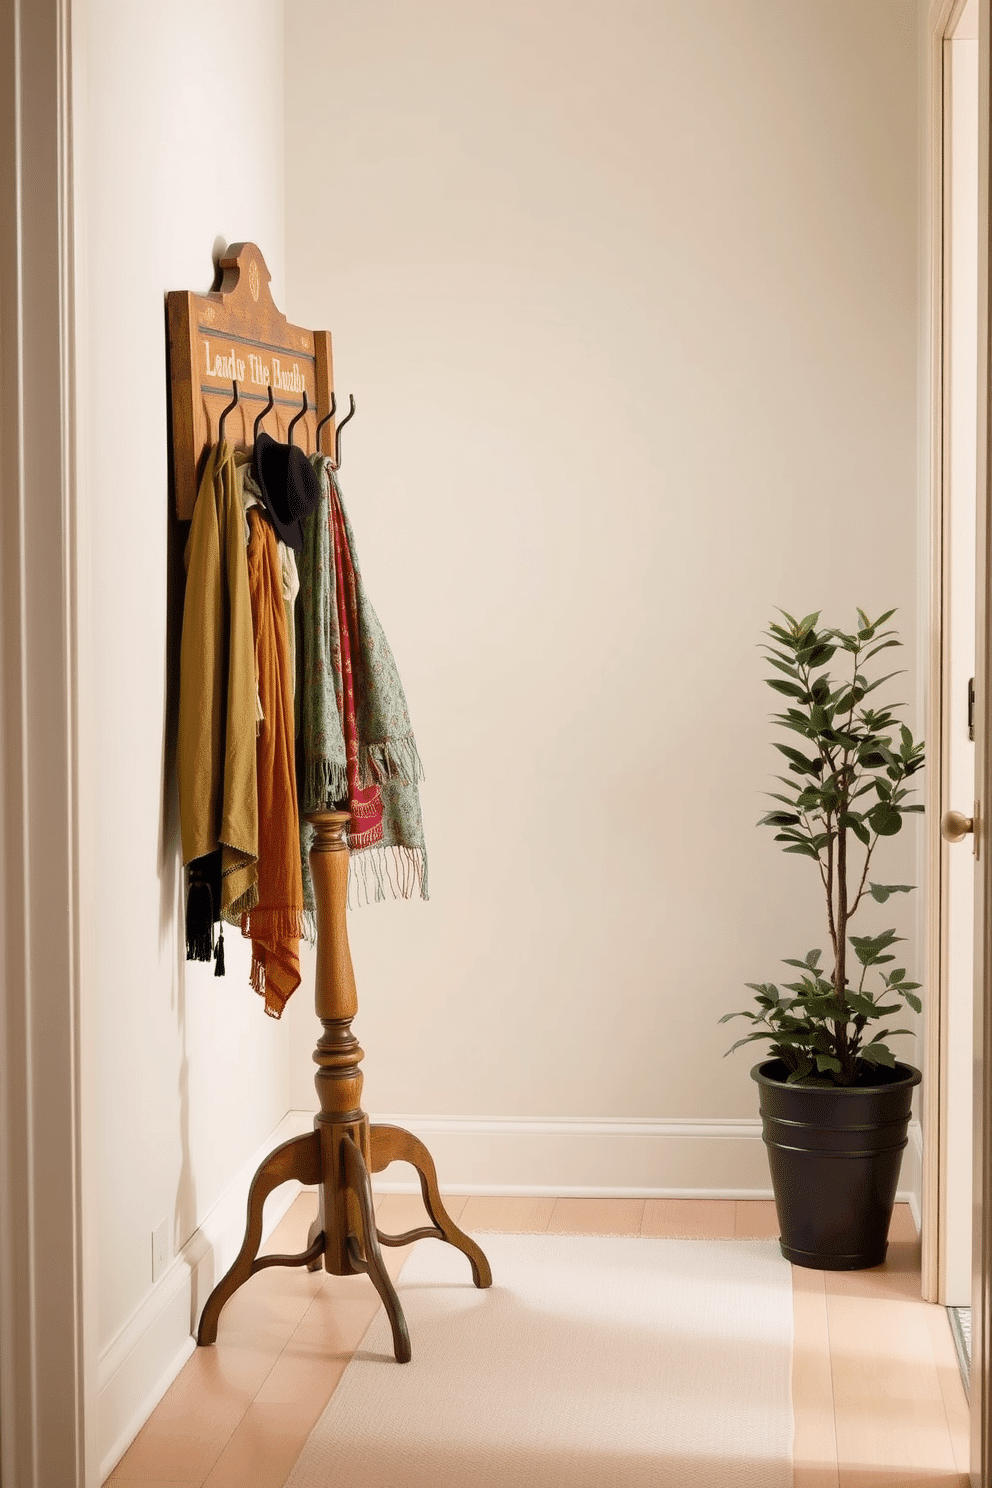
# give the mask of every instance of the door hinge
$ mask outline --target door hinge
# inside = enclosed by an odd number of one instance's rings
[[[970,741],[974,741],[975,737],[975,680],[973,676],[968,683],[968,698],[967,711],[968,737]]]

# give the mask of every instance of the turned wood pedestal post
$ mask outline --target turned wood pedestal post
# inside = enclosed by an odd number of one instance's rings
[[[323,1030],[313,1056],[318,1068],[315,1082],[320,1106],[312,1133],[288,1141],[269,1155],[258,1169],[249,1192],[246,1234],[237,1259],[206,1301],[199,1324],[198,1341],[202,1346],[216,1341],[220,1311],[228,1299],[255,1272],[271,1265],[321,1267],[334,1275],[368,1274],[379,1292],[391,1324],[396,1360],[403,1363],[412,1357],[408,1331],[396,1291],[384,1265],[380,1246],[403,1245],[428,1237],[447,1241],[467,1255],[476,1287],[489,1287],[493,1278],[483,1251],[453,1223],[442,1205],[433,1161],[422,1141],[400,1127],[372,1126],[361,1105],[363,1052],[350,1026],[357,1011],[357,994],[347,935],[346,910],[349,853],[345,834],[348,812],[320,811],[306,817],[317,833],[309,855],[317,913],[316,1013]],[[318,1216],[310,1230],[308,1249],[297,1255],[259,1255],[264,1198],[289,1178],[320,1188]],[[369,1175],[400,1159],[416,1168],[430,1225],[394,1236],[384,1235],[376,1228]]]

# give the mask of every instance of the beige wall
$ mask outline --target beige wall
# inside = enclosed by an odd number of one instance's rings
[[[337,389],[356,393],[360,412],[346,432],[343,484],[370,593],[395,647],[428,775],[423,797],[431,865],[432,902],[364,908],[351,917],[370,1110],[464,1116],[737,1119],[755,1111],[746,1052],[725,1061],[720,1014],[743,1004],[742,982],[776,977],[780,958],[822,943],[815,872],[754,829],[775,764],[758,638],[775,605],[849,624],[855,607],[898,608],[910,674],[897,693],[917,698],[917,13],[906,0],[713,0],[705,6],[630,0],[615,4],[384,0],[365,6],[286,0],[286,305],[291,318],[334,331]],[[313,1017],[301,997],[293,1009],[295,1102],[309,1107]],[[916,849],[907,839],[879,870],[883,881],[912,881]],[[899,903],[913,965],[921,962],[911,911]],[[301,58],[321,57],[323,86],[311,86]]]
[[[171,288],[209,289],[214,243],[249,238],[264,244],[277,302],[283,295],[282,10],[269,2],[231,5],[181,0],[155,7],[116,0],[89,0],[76,36],[84,51],[76,125],[85,132],[84,180],[76,183],[86,246],[83,279],[90,328],[78,393],[89,447],[84,477],[92,510],[92,643],[96,660],[94,817],[94,965],[99,1002],[94,1014],[100,1105],[95,1147],[99,1165],[99,1340],[105,1348],[152,1288],[152,1229],[165,1218],[171,1252],[182,1246],[239,1169],[283,1117],[289,1103],[287,1041],[246,989],[248,955],[229,937],[227,979],[183,961],[178,825],[174,775],[175,694],[182,590],[181,537],[169,509],[164,293]]]

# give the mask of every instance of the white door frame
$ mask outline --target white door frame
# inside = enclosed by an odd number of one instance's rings
[[[81,1016],[85,925],[80,891],[81,781],[78,750],[80,555],[76,478],[76,325],[71,66],[72,0],[5,0],[0,9],[0,364],[0,747],[3,785],[0,802],[0,1261],[0,1482],[6,1488],[93,1488],[99,1479],[85,1432],[95,1374],[91,1310],[84,1309],[86,1262],[83,1186],[84,1025]]]
[[[992,312],[992,258],[990,204],[992,197],[990,134],[992,11],[990,0],[979,0],[979,296],[978,501],[976,669],[976,833],[981,848],[976,874],[974,1093],[975,1129],[971,1404],[972,1430],[971,1478],[977,1488],[986,1488],[992,1478],[992,1433],[990,1429],[990,1290],[992,1286],[992,1201],[992,1145],[992,1019],[986,1012],[992,990],[992,870],[988,821],[992,800],[992,604],[988,595],[992,577],[992,448],[989,401],[992,390],[992,336],[989,317]]]
[[[948,230],[946,168],[948,164],[946,129],[949,77],[947,46],[968,0],[931,0],[927,41],[927,184],[924,232],[927,251],[930,407],[927,428],[929,603],[921,606],[929,649],[924,648],[928,675],[926,733],[929,765],[925,776],[926,829],[925,844],[926,1001],[923,1061],[922,1294],[933,1303],[964,1299],[948,1296],[949,1272],[957,1268],[945,1249],[946,1212],[951,1184],[948,1160],[951,1073],[948,1062],[950,1029],[947,902],[951,864],[939,831],[941,813],[950,806],[970,813],[974,797],[970,784],[952,801],[949,795],[948,709],[964,709],[964,697],[950,698],[945,616],[948,598],[950,498],[946,447],[951,414],[950,390],[946,377],[949,327],[947,293],[949,261],[944,257]],[[969,853],[970,842],[951,849],[957,855]]]

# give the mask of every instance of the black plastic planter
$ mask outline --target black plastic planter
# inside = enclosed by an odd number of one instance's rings
[[[854,1087],[813,1087],[785,1084],[787,1070],[780,1060],[767,1060],[750,1071],[759,1088],[761,1113],[781,1234],[782,1256],[800,1266],[825,1270],[867,1269],[883,1263],[903,1150],[906,1146],[913,1088],[921,1081],[921,1071],[898,1062],[893,1070],[881,1068],[877,1085]]]

